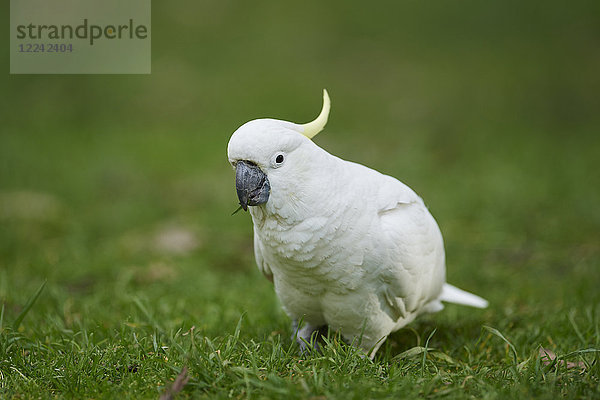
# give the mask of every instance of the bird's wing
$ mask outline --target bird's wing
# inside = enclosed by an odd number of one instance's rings
[[[259,269],[264,275],[267,279],[273,282],[273,275],[271,270],[269,266],[266,262],[263,256],[263,249],[262,244],[259,237],[255,230],[254,235],[254,242],[255,258],[257,265]]]
[[[378,173],[373,181],[377,186],[376,190],[377,208],[378,213],[393,210],[404,204],[418,203],[423,204],[422,199],[409,187],[403,183],[392,177]]]
[[[420,308],[438,296],[445,278],[443,240],[437,224],[420,198],[407,186],[392,178],[386,177],[381,183],[379,194],[379,205],[378,214],[381,232],[381,244],[384,255],[379,275],[382,283],[379,289],[379,294],[383,304],[389,306],[388,314],[395,320],[402,318],[408,314],[418,312]]]

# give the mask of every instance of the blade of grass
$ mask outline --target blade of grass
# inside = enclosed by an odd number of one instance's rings
[[[575,321],[575,312],[573,311],[568,314],[568,319],[574,330],[578,338],[579,338],[583,345],[585,345],[586,341],[578,326]]]
[[[585,354],[592,354],[590,353],[600,354],[600,349],[590,348],[586,349],[582,349],[565,354],[556,358],[567,363],[567,368],[569,365],[568,358],[575,356],[579,356],[582,360],[581,362],[585,368],[589,369],[590,365],[589,361],[582,356]],[[577,366],[582,365],[577,363],[573,363],[572,366]]]
[[[134,303],[137,307],[142,313],[146,319],[146,322],[156,329],[161,333],[164,333],[164,329],[162,327],[149,311],[138,297],[133,297],[132,299]]]
[[[428,345],[430,340],[435,333],[437,329],[435,327],[428,337],[425,344],[423,354],[421,369],[421,375],[424,376],[425,365],[426,363],[426,359],[428,352],[429,348]]]
[[[501,332],[494,328],[489,326],[484,325],[483,328],[501,339],[508,345],[511,350],[513,355],[514,363],[516,366],[518,363],[518,357],[516,349],[514,346]]]
[[[425,348],[421,346],[417,346],[412,348],[411,348],[395,356],[394,359],[402,359],[415,357],[415,356],[423,354],[425,350]]]
[[[43,290],[47,282],[45,280],[42,284],[34,294],[34,295],[29,298],[23,309],[19,314],[13,324],[13,329],[16,331],[27,314],[31,309],[39,297]]]

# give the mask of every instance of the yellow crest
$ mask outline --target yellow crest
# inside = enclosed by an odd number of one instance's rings
[[[310,139],[311,139],[323,129],[327,123],[330,110],[330,99],[327,90],[323,88],[323,104],[322,109],[320,113],[316,119],[311,122],[301,125],[300,125],[303,129],[302,134]]]

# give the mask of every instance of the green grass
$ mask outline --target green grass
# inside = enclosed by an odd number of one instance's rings
[[[545,3],[543,7],[529,2],[480,3],[406,2],[377,7],[345,2],[307,2],[294,6],[262,2],[243,4],[211,0],[183,5],[153,3],[153,73],[149,76],[3,76],[0,87],[0,398],[159,398],[186,365],[189,379],[177,398],[548,398],[600,398],[600,173],[600,91],[598,45],[599,2]],[[318,114],[323,86],[332,94],[332,112],[328,128],[314,140],[332,153],[394,175],[415,189],[426,201],[445,237],[449,282],[488,298],[491,307],[481,311],[450,305],[440,313],[423,317],[390,337],[372,363],[331,333],[322,354],[300,356],[271,285],[254,266],[251,221],[246,213],[230,214],[237,208],[233,177],[224,152],[230,135],[242,122],[265,115],[304,123]],[[547,366],[539,357],[540,347],[554,351],[560,358]],[[6,51],[0,57],[8,74]]]

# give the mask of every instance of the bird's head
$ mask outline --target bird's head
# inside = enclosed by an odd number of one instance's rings
[[[330,101],[327,91],[323,91],[323,107],[318,117],[312,122],[305,124],[297,124],[285,121],[272,119],[258,119],[247,122],[234,132],[228,144],[228,157],[229,161],[236,171],[236,189],[240,204],[243,209],[247,211],[247,206],[257,206],[268,202],[272,190],[280,189],[290,191],[302,180],[304,174],[308,172],[318,152],[318,148],[311,140],[316,134],[322,130],[327,122],[330,108]]]

